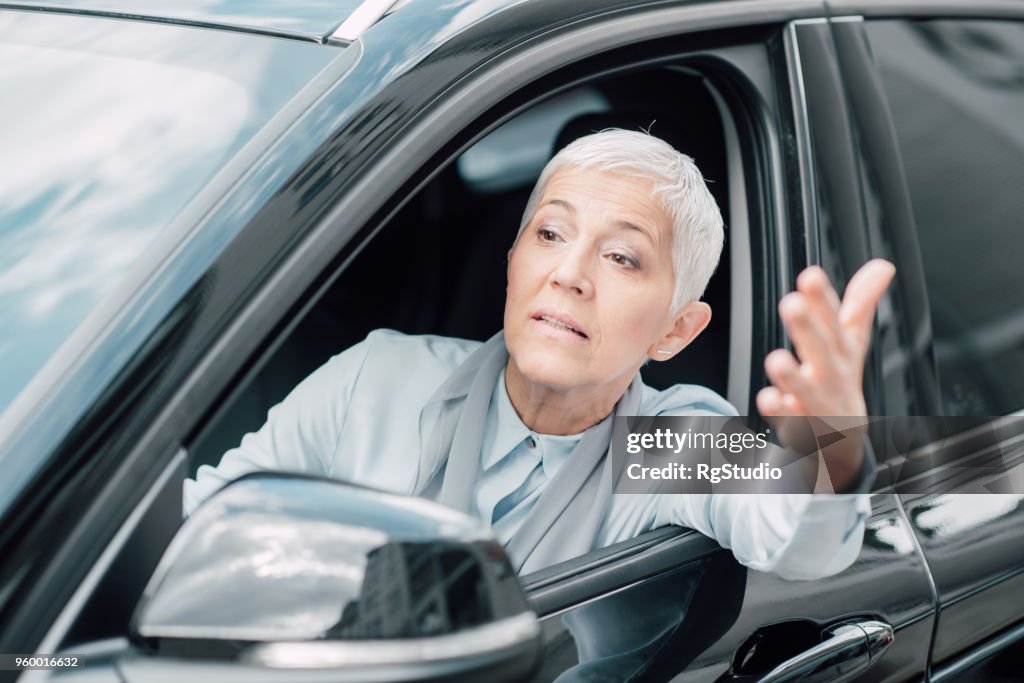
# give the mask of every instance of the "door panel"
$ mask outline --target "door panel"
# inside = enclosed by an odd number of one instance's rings
[[[738,564],[728,551],[720,550],[699,557],[588,603],[584,595],[574,594],[578,606],[542,615],[545,634],[545,665],[534,681],[572,681],[604,676],[609,680],[704,681],[732,680],[740,661],[746,661],[749,675],[761,674],[820,641],[822,628],[846,620],[878,620],[894,626],[895,641],[863,676],[868,681],[904,680],[924,671],[933,627],[933,593],[905,517],[895,496],[881,493],[873,498],[873,515],[867,527],[861,556],[851,567],[836,576],[814,581],[789,581],[767,573],[750,571]],[[544,604],[560,606],[557,587],[546,589]],[[630,568],[637,576],[643,576],[643,562]],[[653,555],[644,560],[650,567],[657,563]]]
[[[851,618],[870,615],[888,623],[895,628],[895,639],[891,647],[863,678],[872,681],[901,680],[923,670],[927,659],[927,643],[930,638],[933,615],[933,597],[927,581],[926,569],[914,547],[910,531],[893,495],[878,494],[873,497],[873,515],[867,526],[861,555],[851,567],[836,576],[814,581],[787,581],[770,574],[749,571],[742,610],[736,623],[721,639],[694,661],[694,669],[706,676],[694,680],[716,680],[709,675],[713,671],[721,671],[723,665],[752,633],[762,626],[784,620],[807,620],[822,626]]]
[[[998,494],[955,494],[921,495],[906,502],[907,512],[932,572],[940,598],[939,624],[933,648],[933,662],[941,662],[1024,618],[1024,522],[1024,495]]]

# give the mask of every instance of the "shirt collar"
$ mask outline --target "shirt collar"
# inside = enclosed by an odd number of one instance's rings
[[[484,443],[484,456],[482,463],[484,469],[489,469],[509,455],[518,445],[531,436],[531,432],[519,418],[508,396],[502,371],[498,375],[488,409]]]
[[[515,410],[508,395],[504,372],[500,372],[494,388],[488,410],[484,444],[484,456],[482,463],[484,469],[489,469],[507,457],[528,438],[533,437],[537,443],[537,449],[530,449],[541,458],[543,468],[549,480],[553,478],[558,469],[570,455],[582,436],[582,433],[571,435],[555,435],[539,434],[530,430],[521,420]]]

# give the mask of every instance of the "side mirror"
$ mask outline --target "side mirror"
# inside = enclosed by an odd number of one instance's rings
[[[159,673],[189,675],[189,665],[202,665],[207,679],[220,671],[233,680],[243,673],[257,679],[314,681],[311,669],[322,671],[329,680],[464,680],[519,681],[529,679],[540,661],[540,628],[505,554],[488,529],[477,520],[428,501],[388,494],[331,480],[261,472],[244,477],[215,494],[183,525],[164,555],[132,619],[132,636],[149,654],[136,658],[128,679],[146,680],[144,660],[160,663]]]

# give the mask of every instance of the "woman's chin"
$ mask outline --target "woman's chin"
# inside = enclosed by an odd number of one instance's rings
[[[543,386],[556,390],[568,390],[581,386],[586,375],[584,366],[575,359],[550,349],[524,354],[522,358],[516,357],[516,365],[522,378],[532,384]]]

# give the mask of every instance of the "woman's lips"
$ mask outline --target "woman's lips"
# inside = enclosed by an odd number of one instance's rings
[[[576,320],[569,314],[556,308],[550,307],[543,307],[534,312],[531,317],[536,320],[543,320],[556,326],[560,325],[578,334],[584,338],[589,338],[587,332],[583,325]]]
[[[567,324],[559,320],[546,316],[537,316],[531,319],[532,324],[544,335],[554,339],[578,343],[585,343],[588,339],[585,334],[571,327]]]

